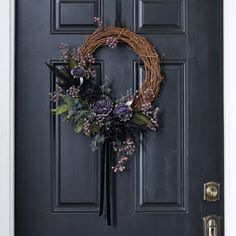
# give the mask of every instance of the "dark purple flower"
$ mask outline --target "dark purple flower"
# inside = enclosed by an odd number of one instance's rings
[[[101,93],[101,89],[100,88],[95,82],[93,79],[84,79],[82,85],[80,86],[80,90],[79,95],[83,98],[87,100],[91,103],[92,103],[100,98]]]
[[[116,106],[113,113],[114,115],[115,116],[119,118],[120,120],[121,121],[125,121],[123,122],[130,120],[130,119],[132,116],[133,112],[130,106],[129,106],[125,104],[120,104]]]
[[[91,108],[94,114],[98,116],[106,116],[111,112],[113,107],[113,103],[111,99],[107,96],[104,97],[98,100],[94,103],[93,103]]]
[[[113,141],[120,140],[121,142],[125,141],[127,128],[123,125],[125,124],[118,121],[116,121],[113,119],[110,124],[108,128],[105,130],[107,138],[108,136],[109,138],[109,139]]]
[[[73,78],[80,78],[84,76],[85,76],[85,71],[83,67],[77,66],[79,67],[75,67],[75,68],[71,70],[71,74],[75,77]]]

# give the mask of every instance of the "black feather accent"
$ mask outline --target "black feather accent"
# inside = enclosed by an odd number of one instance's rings
[[[71,75],[70,71],[66,66],[62,65],[61,65],[57,67],[52,66],[47,63],[45,63],[49,68],[51,71],[58,79],[59,80],[58,85],[64,89],[65,90],[69,89],[70,87],[74,86],[76,87],[80,85],[80,80],[75,78]]]

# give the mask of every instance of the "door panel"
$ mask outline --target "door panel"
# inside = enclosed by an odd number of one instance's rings
[[[158,104],[162,110],[160,120],[161,126],[158,131],[158,133],[146,132],[141,137],[142,141],[139,148],[139,154],[135,157],[137,172],[135,179],[136,193],[136,210],[143,212],[182,212],[187,210],[187,182],[188,178],[187,169],[187,148],[185,144],[187,139],[186,112],[185,106],[186,96],[185,86],[186,82],[185,71],[185,62],[177,61],[166,61],[162,63],[162,72],[167,79],[164,83],[162,92],[158,100]],[[138,81],[143,80],[144,76],[144,71],[143,67],[136,64],[139,72],[138,77]],[[171,133],[171,135],[166,134]]]
[[[100,17],[104,22],[104,11],[108,12],[108,9],[112,9],[111,5],[112,1],[104,0],[74,0],[70,1],[62,0],[51,0],[51,30],[52,34],[59,34],[63,33],[67,34],[74,33],[92,33],[96,29],[96,25],[94,24],[93,17],[95,16]]]
[[[185,33],[185,28],[186,0],[173,0],[175,1],[162,0],[158,1],[154,0],[134,0],[134,14],[133,23],[135,31],[141,33]]]
[[[73,127],[69,123],[64,121],[60,118],[51,114],[51,124],[50,122],[51,130],[51,136],[50,140],[51,144],[51,156],[52,178],[52,212],[59,212],[72,211],[85,212],[98,211],[98,204],[99,200],[98,187],[99,182],[98,177],[98,164],[99,152],[92,152],[91,147],[91,141],[85,136],[75,134]],[[94,65],[98,76],[98,82],[103,70],[103,64],[101,60]],[[56,86],[57,78],[51,74],[51,91],[54,91]],[[54,60],[50,62],[52,66],[57,67],[63,64],[61,61]],[[53,104],[51,104],[51,108],[53,108]]]
[[[100,235],[104,236],[151,235],[170,236],[174,234],[185,236],[202,236],[202,216],[216,214],[222,217],[222,227],[224,214],[223,205],[223,79],[222,70],[222,1],[187,0],[19,0],[16,3],[16,157],[16,199],[16,236],[73,236],[78,235],[85,236]],[[80,45],[96,28],[93,19],[94,15],[101,17],[105,25],[114,25],[117,12],[123,26],[143,35],[154,45],[162,59],[161,68],[165,78],[157,104],[161,108],[159,132],[147,132],[140,134],[137,152],[130,160],[126,172],[120,175],[113,175],[113,225],[108,227],[104,218],[98,216],[99,200],[99,163],[100,155],[99,151],[93,153],[90,148],[90,140],[82,135],[76,135],[69,123],[51,114],[48,93],[55,88],[57,78],[50,73],[44,62],[49,62],[54,66],[61,64],[57,48],[62,41],[75,47]],[[127,45],[119,45],[117,49],[112,50],[105,47],[96,52],[96,66],[99,84],[106,76],[112,81],[113,97],[120,97],[130,88],[136,90],[141,86],[144,79],[144,67],[138,56]],[[219,182],[222,190],[220,202],[208,203],[203,200],[203,184],[212,180]]]

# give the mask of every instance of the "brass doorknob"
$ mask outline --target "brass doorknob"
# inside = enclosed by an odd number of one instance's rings
[[[220,199],[220,184],[215,182],[209,182],[204,184],[204,200],[211,202],[214,202]]]
[[[206,194],[211,198],[215,198],[218,194],[218,189],[215,185],[211,185],[207,187],[206,190]]]

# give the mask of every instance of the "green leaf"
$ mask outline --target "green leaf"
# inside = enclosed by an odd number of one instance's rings
[[[151,125],[151,122],[149,118],[143,114],[141,113],[134,113],[133,118],[132,116],[131,122],[132,122],[138,125]]]
[[[68,112],[67,116],[66,117],[67,120],[70,120],[73,114],[73,111],[69,109]]]
[[[95,124],[97,123],[92,123],[91,128],[91,132],[94,134],[98,133],[99,129],[99,127]]]
[[[59,106],[54,109],[52,109],[52,113],[53,111],[56,115],[60,115],[68,111],[68,105],[66,104],[62,104],[64,105]]]
[[[104,143],[105,139],[104,135],[98,134],[92,139],[91,146],[93,152],[97,150],[99,146],[99,144],[100,144]]]
[[[69,106],[67,107],[72,107],[73,106],[73,102],[72,98],[66,95],[62,95],[62,98],[65,104]]]
[[[69,61],[69,68],[72,69],[74,68],[79,64],[77,63],[76,62],[73,58],[70,58]]]
[[[78,121],[78,123],[76,125],[74,130],[77,134],[80,133],[83,127],[83,122],[82,121]]]

